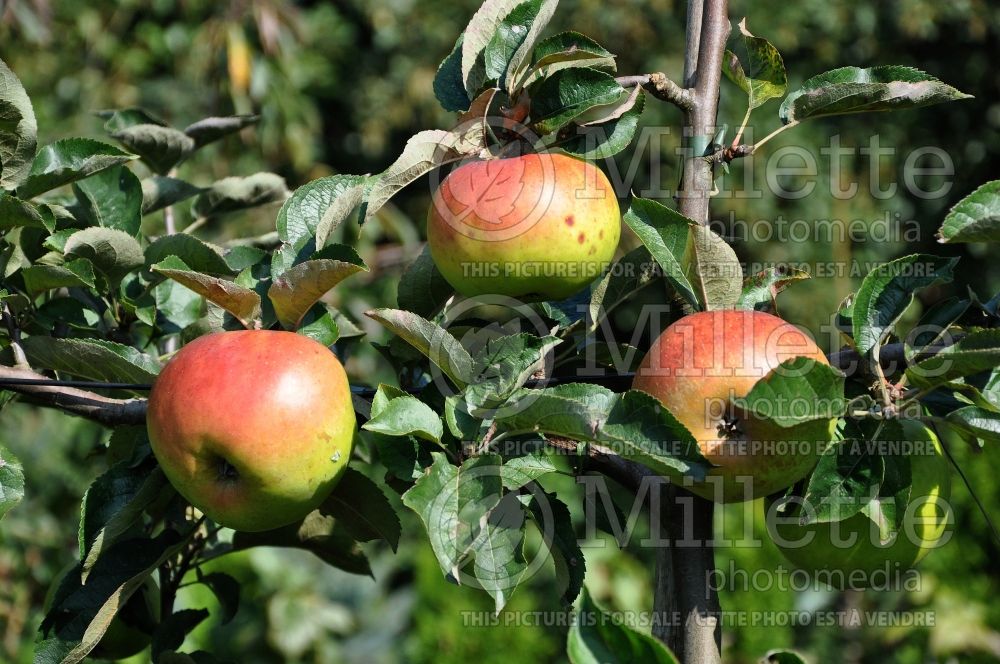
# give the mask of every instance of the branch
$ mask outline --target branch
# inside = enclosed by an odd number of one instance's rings
[[[630,76],[624,76],[616,78],[617,82],[624,87],[641,86],[653,96],[663,101],[671,103],[683,110],[690,111],[694,103],[692,90],[686,89],[680,86],[661,72]]]
[[[721,70],[726,40],[730,30],[727,0],[689,0],[688,11],[687,44],[685,66],[685,85],[693,90],[693,103],[685,117],[684,153],[686,157],[678,195],[680,213],[706,226],[710,220],[709,202],[713,186],[713,161],[703,158],[716,129],[718,101],[721,79]]]
[[[107,426],[144,424],[147,405],[146,399],[117,399],[102,396],[90,391],[69,387],[34,384],[5,384],[3,389],[27,396],[39,405],[58,408],[71,414],[81,416]],[[47,377],[30,370],[0,366],[0,383],[5,380],[26,380],[47,381]]]
[[[710,576],[715,569],[714,549],[711,544],[714,504],[707,500],[684,494],[682,490],[667,486],[664,491],[667,505],[662,521],[671,545],[658,550],[654,580],[654,613],[661,618],[654,625],[653,635],[671,647],[680,662],[687,664],[713,664],[721,662],[721,630],[717,621],[721,610],[717,592],[709,586]],[[707,225],[711,222],[710,206],[715,160],[705,158],[715,131],[725,43],[730,29],[727,0],[688,0],[684,82],[685,87],[693,89],[693,103],[686,113],[683,146],[685,159],[678,194],[679,212],[700,224]],[[674,509],[682,497],[691,507],[691,521],[685,520],[684,509]],[[699,541],[681,550],[677,548],[678,538],[688,539],[687,534]]]
[[[712,167],[723,163],[727,164],[737,159],[747,157],[753,154],[754,147],[750,145],[740,144],[741,145],[723,147],[705,159],[710,163]]]
[[[589,443],[585,446],[586,460],[585,468],[606,475],[633,492],[637,492],[641,486],[644,478],[657,475],[645,465],[627,459],[600,445]],[[579,441],[556,436],[546,436],[546,443],[557,449],[573,453],[581,447]]]

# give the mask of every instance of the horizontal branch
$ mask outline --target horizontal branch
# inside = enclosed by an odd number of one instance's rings
[[[713,166],[725,163],[727,164],[737,159],[753,155],[753,146],[744,144],[739,145],[723,147],[706,158]]]
[[[31,370],[0,365],[0,388],[26,396],[37,405],[56,408],[110,426],[144,423],[147,399],[137,398],[125,399],[111,398],[81,388],[88,385],[93,389],[126,389],[137,391],[147,389],[151,386],[140,384],[55,380]],[[540,381],[529,381],[525,386],[536,389],[567,383],[586,383],[602,385],[618,393],[630,389],[634,374],[627,373],[596,376],[558,376]],[[854,349],[843,349],[828,356],[831,365],[849,374],[868,371],[868,366]],[[885,345],[880,352],[880,364],[888,371],[898,371],[906,367],[907,360],[903,343]],[[591,456],[607,465],[614,454],[591,445]],[[351,386],[352,395],[370,399],[375,393],[375,389],[364,386]],[[951,344],[942,344],[926,348],[918,355],[919,360],[937,353]],[[421,390],[417,389],[407,390],[416,395]]]
[[[654,472],[644,465],[627,459],[618,455],[609,449],[597,444],[590,443],[586,445],[585,451],[586,457],[585,469],[597,471],[613,479],[620,484],[634,492],[638,490],[645,478],[655,476]],[[557,449],[569,452],[574,452],[579,449],[579,442],[568,438],[553,436],[546,436],[546,442],[551,446]]]
[[[690,110],[694,103],[692,91],[682,87],[660,72],[656,73],[617,77],[616,81],[624,87],[632,87],[638,85],[642,87],[656,98],[673,104],[683,110]]]
[[[90,391],[73,387],[38,384],[48,380],[45,376],[26,369],[0,366],[0,384],[5,389],[26,396],[32,401],[46,407],[55,407],[71,414],[81,416],[107,426],[128,425],[139,425],[145,422],[147,403],[146,399],[119,399],[106,397]],[[36,383],[25,383],[20,381],[39,381]],[[5,380],[13,381],[6,384]]]

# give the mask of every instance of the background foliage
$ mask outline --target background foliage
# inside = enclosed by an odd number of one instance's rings
[[[269,170],[284,176],[290,188],[326,173],[380,171],[399,153],[406,138],[422,128],[448,125],[430,89],[435,69],[478,1],[348,0],[332,3],[174,1],[95,3],[72,0],[15,0],[0,5],[0,55],[19,76],[32,98],[44,144],[68,135],[103,136],[102,121],[90,111],[136,105],[154,110],[176,127],[208,115],[259,112],[259,126],[200,151],[180,168],[185,180],[207,184],[223,176]],[[874,226],[888,213],[915,220],[921,230],[917,241],[796,244],[796,260],[867,263],[934,247],[933,233],[949,206],[1000,171],[1000,8],[984,0],[949,3],[913,0],[880,3],[760,0],[754,3],[733,2],[730,10],[781,49],[794,87],[807,75],[845,64],[913,63],[977,98],[890,116],[871,115],[807,124],[773,141],[768,151],[792,142],[820,147],[838,133],[843,147],[864,146],[876,131],[885,147],[938,146],[951,155],[957,169],[950,195],[938,200],[920,201],[904,190],[883,201],[862,193],[848,200],[835,200],[821,187],[803,199],[719,199],[713,210],[717,219],[858,219]],[[399,556],[383,552],[375,556],[375,581],[338,572],[294,551],[254,550],[221,563],[244,584],[244,602],[234,622],[220,628],[205,622],[189,638],[220,656],[247,662],[544,661],[560,661],[565,634],[553,628],[464,627],[460,610],[489,611],[486,595],[441,583],[439,569],[414,516],[406,510]],[[925,662],[924,652],[979,661],[1000,661],[1000,606],[993,599],[1000,590],[1000,552],[962,486],[956,487],[957,541],[924,563],[924,590],[915,595],[753,592],[722,596],[723,606],[750,611],[846,607],[916,607],[933,609],[938,623],[929,629],[855,629],[729,628],[727,661],[751,661],[768,648],[795,645],[821,661],[884,661],[887,651],[899,662]],[[0,535],[0,660],[27,661],[46,588],[74,555],[80,496],[105,463],[93,451],[107,436],[96,426],[14,404],[4,414],[2,438],[34,478],[24,503],[6,517]],[[577,29],[598,39],[618,56],[622,73],[681,70],[683,3],[655,0],[565,1],[550,30]],[[419,182],[402,193],[363,229],[357,248],[373,271],[350,279],[336,291],[337,304],[365,324],[373,340],[387,340],[384,330],[360,314],[371,308],[395,304],[394,279],[415,253],[430,190]],[[633,547],[625,556],[611,555],[613,546],[586,549],[590,592],[606,605],[621,609],[650,605],[651,551]],[[782,296],[781,314],[818,332],[844,295],[857,286],[861,277],[803,283]],[[948,291],[959,295],[973,281],[986,297],[1000,290],[1000,264],[966,244],[966,255]],[[212,221],[203,234],[211,241],[272,230],[274,208]],[[899,180],[903,157],[883,158],[877,164],[858,154],[844,163],[846,179],[865,183],[874,169],[885,184]],[[999,453],[988,445],[966,472],[987,506],[1000,503],[1000,491],[991,475]],[[511,610],[557,610],[554,581],[551,589],[538,581],[518,589]],[[762,549],[719,549],[719,564],[727,569],[730,559],[750,570],[781,562],[767,543]],[[637,189],[650,177],[673,181],[677,132],[659,145],[660,175],[640,167]],[[349,371],[374,383],[392,372],[373,352],[352,355]],[[752,240],[734,245],[741,258],[750,262],[783,259],[789,248]],[[667,105],[649,104],[642,125],[677,127],[680,115]],[[743,111],[740,95],[724,94],[720,120],[738,126]],[[621,329],[631,329],[635,314],[625,307],[615,315]],[[758,137],[778,125],[767,111],[760,113]],[[740,505],[725,509],[726,522],[739,524]],[[194,607],[215,600],[191,595],[181,598]],[[938,301],[943,291],[929,288],[921,297]],[[831,176],[821,161],[820,183]],[[189,223],[182,204],[178,224]]]

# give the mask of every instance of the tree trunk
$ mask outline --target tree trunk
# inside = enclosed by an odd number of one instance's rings
[[[658,618],[653,631],[655,636],[667,644],[683,664],[710,664],[721,662],[721,631],[718,621],[720,606],[717,593],[710,581],[715,565],[712,543],[714,503],[691,495],[676,486],[666,486],[660,505],[662,513],[660,517],[670,545],[658,550],[655,577],[654,611]],[[692,92],[692,105],[686,112],[683,144],[685,160],[678,196],[680,213],[704,225],[710,222],[710,193],[713,188],[713,166],[702,157],[708,148],[716,129],[722,60],[730,27],[726,0],[688,0],[684,81],[683,86]]]

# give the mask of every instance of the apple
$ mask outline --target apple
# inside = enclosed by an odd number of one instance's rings
[[[306,337],[292,332],[251,330],[216,333],[200,337],[182,348],[161,372],[153,386],[148,403],[147,424],[152,449],[167,478],[184,498],[215,522],[237,530],[258,531],[274,529],[302,519],[328,496],[344,471],[351,454],[356,424],[348,381],[342,365],[329,349]]]
[[[603,172],[588,162],[562,154],[547,153],[469,162],[450,173],[435,192],[428,216],[428,239],[431,255],[440,272],[456,291],[468,297],[491,294],[504,295],[526,301],[563,300],[577,293],[602,273],[614,256],[621,234],[621,216],[615,192]]]
[[[655,396],[693,434],[703,455],[713,464],[706,481],[681,484],[691,493],[720,502],[737,502],[767,495],[790,486],[809,473],[833,437],[836,420],[818,420],[785,429],[736,408],[732,399],[747,396],[754,384],[786,360],[803,356],[828,365],[825,355],[806,333],[777,317],[764,312],[727,310],[695,313],[679,319],[662,332],[640,364],[632,387]]]
[[[782,496],[772,496],[765,501],[768,530],[783,555],[796,566],[838,585],[854,587],[868,587],[879,572],[893,574],[912,568],[931,551],[950,540],[949,500],[952,491],[949,467],[939,440],[927,427],[913,420],[903,420],[905,440],[914,443],[910,460],[911,489],[902,527],[887,542],[882,543],[878,526],[862,512],[840,521],[799,525],[798,517],[806,507],[799,500],[789,504],[790,514],[779,514],[775,506]]]

